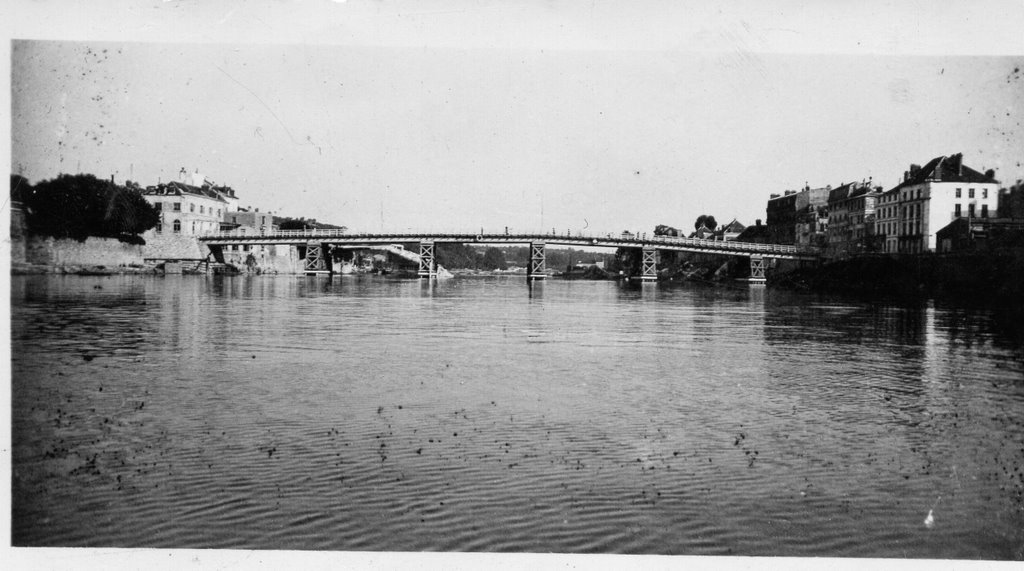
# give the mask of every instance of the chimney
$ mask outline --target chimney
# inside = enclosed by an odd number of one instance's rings
[[[957,176],[962,176],[963,174],[962,153],[958,153],[950,156],[950,167],[956,171]]]
[[[903,182],[905,182],[909,180],[909,171],[904,171]]]
[[[995,171],[994,169],[989,169],[985,171],[985,174],[986,178],[990,179],[994,179]]]
[[[920,171],[921,170],[921,166],[916,164],[911,164],[910,167],[909,175],[911,178],[916,176]],[[941,165],[941,160],[939,164]]]
[[[771,194],[770,195],[770,199],[775,199],[779,197],[780,195],[777,193],[773,193]]]
[[[762,225],[762,220],[760,219],[756,219],[756,226],[759,227]]]

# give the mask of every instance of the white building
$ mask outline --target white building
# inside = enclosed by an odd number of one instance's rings
[[[883,193],[879,197],[876,210],[876,234],[882,239],[882,252],[887,253],[898,253],[898,234],[897,230],[899,222],[899,200],[900,192],[897,188]]]
[[[219,231],[221,222],[229,207],[229,203],[220,192],[208,186],[198,187],[179,182],[172,182],[145,188],[143,195],[160,212],[160,220],[155,230],[158,235],[163,233],[196,236]]]
[[[885,193],[879,203],[879,215],[876,221],[876,233],[884,234],[885,251],[892,252],[893,243],[896,252],[905,253],[935,252],[937,243],[936,233],[958,217],[987,219],[996,216],[998,201],[998,183],[992,170],[981,173],[963,165],[962,154],[934,158],[923,167],[911,165],[900,184]]]

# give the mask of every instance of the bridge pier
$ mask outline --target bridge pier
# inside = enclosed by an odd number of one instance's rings
[[[750,256],[750,261],[751,273],[748,281],[752,284],[765,284],[766,280],[764,258],[763,256],[754,254]]]
[[[658,250],[655,248],[649,248],[645,247],[642,249],[641,272],[641,280],[646,282],[649,281],[657,281],[657,258]]]
[[[418,276],[421,278],[427,278],[429,279],[437,277],[437,268],[435,256],[435,244],[431,241],[425,241],[420,243],[420,253]]]
[[[545,262],[545,242],[530,242],[530,257],[529,264],[527,268],[527,277],[528,281],[539,280],[544,280],[547,276]]]
[[[333,250],[332,244],[326,243],[321,243],[322,248],[321,253],[325,268],[329,276],[332,277],[335,273]]]
[[[305,249],[305,253],[303,266],[305,275],[314,275],[328,272],[325,262],[324,252],[325,252],[324,244],[317,242],[307,242]]]

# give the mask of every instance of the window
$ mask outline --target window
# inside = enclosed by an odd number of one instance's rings
[[[975,217],[975,206],[974,204],[970,204],[969,206],[968,204],[968,213],[969,217]]]
[[[237,216],[232,216],[232,223],[237,223]]]
[[[176,233],[180,233],[181,229],[181,225],[180,220],[175,219],[173,223],[173,232]]]
[[[158,212],[161,212],[162,210],[162,204],[161,202],[158,202],[154,203],[155,210]]]
[[[205,214],[205,207],[204,205],[200,205],[200,214]]]
[[[968,198],[975,198],[975,189],[971,188],[970,188],[968,192]]]
[[[988,198],[988,189],[986,188],[987,189],[982,189],[982,198]]]
[[[988,218],[988,205],[984,203],[981,207],[981,217],[984,218]]]
[[[160,222],[158,222],[156,226],[156,232],[158,233],[162,233],[162,223]]]
[[[190,212],[195,212],[195,204],[193,203],[191,204],[190,205]]]
[[[955,197],[957,198],[961,198],[962,196],[962,189],[960,188],[956,188],[955,191]]]
[[[196,232],[196,223],[194,220],[192,223],[192,234],[195,234]]]
[[[181,203],[179,202],[175,202],[173,208],[174,211],[181,211]]]
[[[955,210],[954,214],[957,218],[962,216],[962,205],[960,204],[955,204]]]

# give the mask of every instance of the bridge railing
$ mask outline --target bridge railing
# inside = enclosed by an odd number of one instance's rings
[[[818,249],[812,247],[776,244],[769,244],[657,235],[649,235],[645,233],[585,232],[581,231],[560,233],[555,231],[525,232],[460,232],[456,231],[428,232],[364,232],[345,229],[307,229],[303,230],[281,230],[259,233],[242,233],[236,230],[205,233],[202,238],[234,238],[249,239],[272,238],[321,238],[342,237],[350,239],[369,238],[385,238],[397,241],[414,241],[424,238],[456,238],[468,240],[509,239],[524,238],[555,241],[559,239],[589,241],[595,244],[602,242],[611,245],[655,245],[696,247],[722,251],[727,250],[750,252],[763,252],[767,254],[814,255],[818,253]]]

